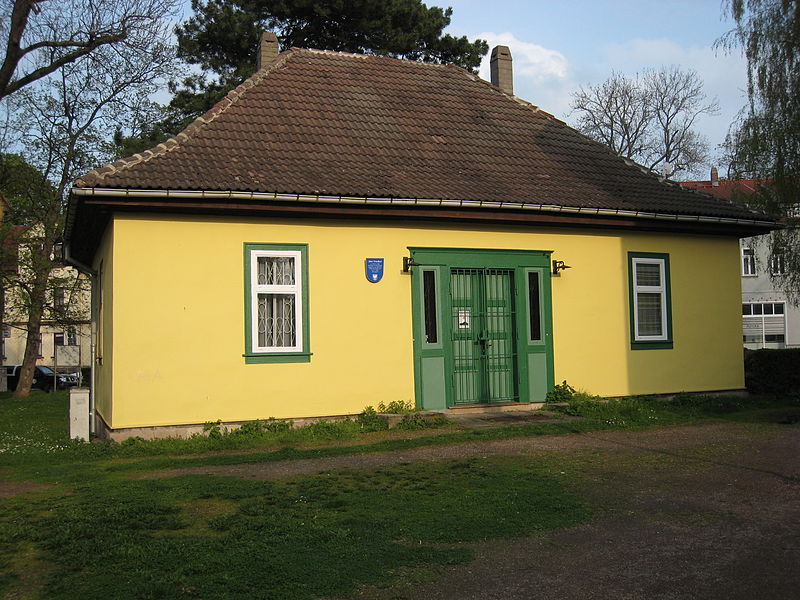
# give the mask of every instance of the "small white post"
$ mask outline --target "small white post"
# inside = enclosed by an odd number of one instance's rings
[[[70,389],[70,439],[80,439],[84,441],[88,441],[90,436],[89,433],[89,388],[75,387]]]

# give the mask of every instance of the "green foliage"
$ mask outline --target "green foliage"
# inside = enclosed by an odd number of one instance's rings
[[[255,72],[260,31],[271,30],[276,32],[282,48],[298,47],[389,56],[436,63],[453,63],[475,71],[489,48],[484,40],[469,41],[465,36],[457,37],[442,32],[450,23],[452,8],[427,7],[421,0],[337,0],[322,2],[318,0],[192,0],[194,14],[176,29],[179,56],[189,63],[197,65],[212,77],[194,75],[184,80],[180,89],[173,84],[174,98],[170,107],[183,116],[182,126],[208,110],[231,89]]]
[[[414,412],[416,409],[413,403],[409,401],[395,400],[386,404],[381,401],[378,405],[378,412],[386,414],[404,414]]]
[[[618,428],[641,427],[657,423],[668,424],[681,420],[677,415],[673,414],[665,407],[653,400],[636,397],[606,400],[588,395],[582,395],[574,397],[566,413],[571,415],[583,417],[607,426]]]
[[[743,49],[748,62],[748,111],[729,136],[727,143],[734,177],[749,177],[763,180],[756,193],[743,199],[770,213],[783,217],[794,217],[800,193],[800,103],[796,102],[800,95],[800,8],[796,0],[726,0],[728,9],[737,27],[718,43],[734,50]],[[786,265],[785,273],[772,280],[794,300],[800,302],[800,228],[790,227],[772,234],[770,245],[771,254],[783,254]]]
[[[760,406],[759,400],[746,396],[693,394],[689,393],[680,393],[669,399],[663,401],[663,405],[684,412],[691,412],[709,414],[724,414],[744,410],[756,408]]]
[[[800,349],[762,349],[754,351],[747,351],[745,355],[745,380],[748,391],[761,394],[790,394],[800,392]]]
[[[546,403],[562,403],[571,401],[576,392],[574,388],[569,385],[565,379],[561,384],[554,385],[553,389],[547,392],[546,397]]]
[[[410,430],[433,429],[448,426],[451,422],[443,415],[424,415],[415,411],[414,413],[405,414],[400,422],[397,426],[397,429],[404,430]]]
[[[9,209],[6,215],[5,222],[12,225],[25,225],[30,223],[34,213],[38,212],[41,205],[50,205],[56,192],[52,185],[40,171],[25,160],[21,155],[0,153],[0,190],[5,196],[9,204]]]
[[[260,436],[266,434],[276,434],[288,432],[293,428],[293,421],[289,420],[277,420],[272,417],[265,421],[259,420],[245,422],[238,428],[231,431],[232,435],[247,436]]]
[[[151,124],[138,134],[126,135],[118,128],[113,135],[111,147],[113,148],[114,157],[118,159],[131,156],[153,148],[166,140],[169,136],[164,128],[167,121],[160,123]]]
[[[388,429],[388,424],[386,420],[380,417],[372,406],[368,406],[356,417],[356,421],[364,432],[382,431]]]
[[[203,425],[203,431],[207,434],[209,438],[214,439],[219,439],[225,434],[227,434],[227,429],[223,429],[221,420],[214,422],[208,422]]]

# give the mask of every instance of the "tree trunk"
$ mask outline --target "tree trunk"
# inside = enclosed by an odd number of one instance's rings
[[[47,285],[51,269],[47,268],[37,272],[31,289],[27,327],[26,347],[17,385],[12,397],[27,397],[31,389],[36,362],[39,355],[39,345],[41,326],[46,301]]]

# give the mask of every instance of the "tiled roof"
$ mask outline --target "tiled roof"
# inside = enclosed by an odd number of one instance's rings
[[[763,218],[740,204],[697,193],[663,180],[618,157],[538,108],[503,92],[461,68],[378,57],[291,48],[262,69],[176,137],[150,151],[112,164],[79,178],[75,187],[163,190],[197,190],[381,198],[434,199],[574,207],[746,219]]]
[[[720,198],[729,199],[733,199],[740,198],[751,195],[756,192],[763,180],[753,179],[740,179],[736,180],[695,181],[685,181],[679,182],[681,186],[713,195]]]

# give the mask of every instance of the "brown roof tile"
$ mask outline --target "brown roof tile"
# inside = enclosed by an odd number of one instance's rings
[[[309,50],[291,49],[253,76],[176,137],[146,152],[91,172],[76,181],[76,187],[224,191],[382,198],[418,198],[494,202],[508,202],[750,219],[762,217],[738,203],[690,191],[646,173],[537,108],[503,92],[458,67],[426,64],[388,58]]]

